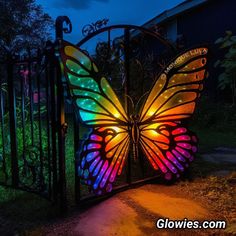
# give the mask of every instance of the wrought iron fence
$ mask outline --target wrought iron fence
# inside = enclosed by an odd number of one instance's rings
[[[60,149],[59,145],[63,146],[60,142],[62,137],[60,122],[62,118],[60,105],[62,102],[60,98],[61,89],[59,84],[60,74],[57,62],[54,56],[53,46],[49,42],[47,46],[42,52],[38,51],[37,55],[32,56],[29,51],[28,55],[23,59],[18,59],[9,54],[7,61],[0,61],[0,68],[1,73],[0,82],[0,160],[0,184],[3,185],[39,194],[44,197],[51,200],[56,200],[58,195],[59,187],[58,183],[60,174]]]

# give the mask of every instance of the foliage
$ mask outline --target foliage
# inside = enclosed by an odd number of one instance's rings
[[[226,49],[226,52],[223,59],[217,61],[215,64],[216,68],[218,66],[224,69],[223,73],[220,74],[218,78],[219,86],[220,89],[224,89],[228,86],[230,86],[232,94],[232,100],[233,106],[236,102],[236,36],[233,36],[231,31],[226,31],[226,36],[221,38],[217,39],[215,43],[222,49]]]
[[[229,103],[217,102],[212,101],[209,97],[203,94],[197,105],[196,110],[191,120],[190,125],[190,130],[194,131],[197,135],[199,139],[200,152],[209,152],[213,149],[217,147],[232,147],[230,148],[236,147],[236,125],[235,127],[236,119],[236,111],[234,106]]]
[[[30,105],[29,98],[25,96],[25,108],[26,109],[22,110],[21,103],[22,102],[20,97],[16,97],[16,132],[17,148],[18,160],[21,173],[23,177],[27,177],[24,179],[22,179],[22,183],[31,185],[34,177],[30,176],[38,172],[37,168],[40,167],[40,159],[38,158],[40,155],[39,119],[34,119],[33,123],[31,123],[29,109],[30,111]],[[11,140],[10,137],[9,122],[10,124],[9,115],[9,111],[6,110],[3,116],[3,125],[0,130],[1,130],[0,143],[0,154],[2,158],[0,161],[0,180],[5,179],[6,182],[11,175],[11,148],[10,144]],[[47,147],[48,136],[46,130],[41,128],[41,141],[43,156],[47,155]],[[45,106],[42,106],[41,114],[43,117],[45,110]],[[34,108],[34,117],[37,117],[38,112]],[[3,157],[5,161],[6,170],[3,169]],[[22,116],[24,116],[24,125],[23,123]],[[3,144],[5,153],[3,154]],[[35,139],[33,143],[32,137]],[[2,89],[6,94],[7,92]],[[2,134],[2,130],[3,128],[3,137]],[[44,177],[47,178],[46,174]]]
[[[52,26],[52,21],[51,17],[47,14],[43,12],[41,5],[37,5],[34,0],[7,0],[5,1],[0,1],[0,51],[1,55],[5,55],[7,52],[16,53],[21,53],[28,49],[35,49],[41,46],[49,37],[49,31]]]
[[[210,100],[208,96],[204,95],[205,96],[202,96],[197,105],[197,107],[192,120],[195,125],[204,129],[209,129],[211,128],[218,131],[224,131],[225,129],[231,131],[236,131],[235,122],[236,124],[236,114],[235,107],[232,107],[230,103],[226,103],[220,102],[217,103]]]

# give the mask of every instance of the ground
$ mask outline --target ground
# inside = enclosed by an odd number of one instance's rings
[[[42,236],[47,235],[51,236],[58,235],[64,236],[69,235],[90,235],[94,236],[113,235],[200,235],[236,235],[236,170],[235,166],[236,162],[236,153],[234,149],[229,149],[217,148],[213,152],[200,155],[193,164],[190,170],[191,176],[173,184],[166,185],[154,182],[140,187],[121,192],[107,199],[92,205],[84,207],[71,204],[67,215],[62,217],[58,217],[58,212],[50,203],[36,196],[24,193],[15,195],[11,201],[7,200],[0,205],[0,236],[11,235]],[[158,218],[182,219],[186,218],[196,220],[207,220],[218,219],[227,221],[227,230],[171,230],[167,231],[156,228],[155,223]]]
[[[147,235],[154,235],[159,232],[164,233],[164,232],[156,229],[155,225],[155,221],[159,218],[181,219],[185,218],[192,219],[206,219],[211,218],[210,212],[198,203],[193,200],[185,198],[179,189],[174,186],[145,185],[145,186],[136,189],[132,189],[118,194],[111,198],[102,202],[79,215],[78,218],[76,217],[68,224],[60,224],[56,226],[48,231],[49,235],[58,234],[63,231],[70,235]]]
[[[218,194],[211,193],[211,189],[207,194],[202,187],[203,192],[199,192],[199,185],[203,185],[205,181],[198,181],[191,183],[185,183],[168,186],[153,184],[149,184],[135,189],[131,189],[116,195],[88,209],[81,213],[76,213],[64,221],[60,221],[55,224],[32,231],[30,235],[48,235],[52,236],[57,235],[95,235],[99,236],[108,235],[173,235],[174,232],[177,235],[211,235],[215,234],[219,235],[233,232],[236,222],[236,205],[220,206],[228,201],[232,201],[234,199],[225,199],[226,201],[216,203],[215,198]],[[166,218],[179,220],[185,218],[195,220],[202,220],[223,219],[228,221],[230,227],[226,230],[206,230],[202,231],[190,230],[175,230],[165,231],[156,228],[155,223],[158,218]],[[217,178],[209,179],[209,181],[214,182],[216,186],[221,183],[217,183]],[[224,186],[220,185],[218,189],[220,193]],[[236,190],[232,188],[232,196],[236,194]],[[228,207],[231,208],[229,212]]]

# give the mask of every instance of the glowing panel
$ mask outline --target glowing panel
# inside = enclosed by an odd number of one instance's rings
[[[99,70],[92,59],[77,47],[63,40],[60,50],[62,72],[66,78],[72,99],[80,117],[81,122],[90,127],[92,131],[84,142],[80,155],[79,171],[81,178],[85,179],[86,183],[91,186],[96,194],[100,194],[112,191],[112,186],[117,176],[121,175],[124,166],[131,146],[134,151],[134,159],[139,146],[155,171],[159,171],[163,174],[164,178],[168,180],[179,177],[189,165],[194,158],[194,154],[197,150],[197,137],[186,127],[182,121],[192,116],[194,112],[197,100],[203,87],[203,81],[206,76],[207,48],[196,48],[183,53],[167,65],[155,82],[149,93],[147,98],[138,114],[126,114],[125,110],[106,78],[99,74]]]
[[[66,46],[64,50],[65,50],[65,54],[70,57],[72,57],[80,60],[77,61],[77,62],[82,64],[83,66],[89,70],[91,70],[91,61],[88,56],[87,56],[79,50],[73,46]]]

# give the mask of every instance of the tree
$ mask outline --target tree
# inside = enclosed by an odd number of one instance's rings
[[[8,53],[14,54],[18,53],[22,53],[29,49],[35,49],[43,45],[45,41],[49,39],[50,35],[50,29],[52,28],[53,22],[51,18],[48,14],[44,13],[41,5],[37,5],[34,0],[0,0],[0,55],[5,55]]]
[[[219,60],[218,59],[214,66],[219,66],[224,69],[223,73],[220,74],[218,78],[218,84],[220,89],[224,89],[228,86],[230,86],[232,97],[232,105],[236,105],[236,36],[233,36],[232,32],[230,31],[226,31],[226,36],[221,38],[217,39],[215,43],[219,45],[221,49],[225,49],[227,51],[226,52],[223,59]]]

